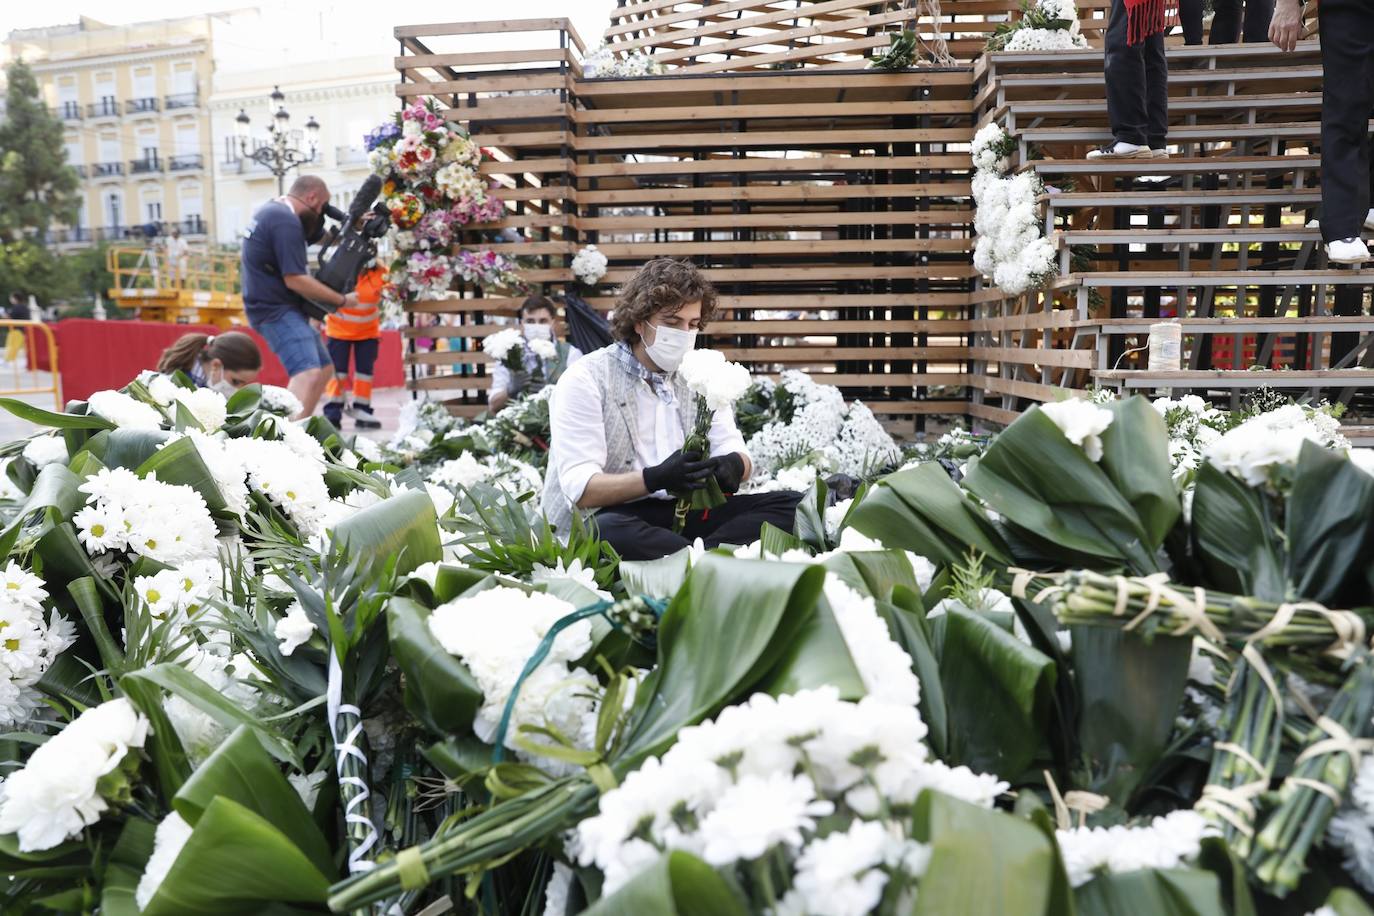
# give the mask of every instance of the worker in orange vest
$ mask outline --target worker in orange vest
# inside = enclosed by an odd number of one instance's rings
[[[337,427],[341,427],[343,413],[348,413],[357,429],[379,429],[381,425],[374,417],[371,401],[374,368],[380,345],[380,299],[387,275],[379,265],[363,270],[356,283],[357,305],[342,307],[326,318],[325,331],[327,346],[334,368],[334,375],[327,385],[323,414]],[[351,405],[344,404],[348,383],[350,355],[353,361],[354,376]]]

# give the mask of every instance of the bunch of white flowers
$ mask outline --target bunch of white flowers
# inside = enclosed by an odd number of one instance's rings
[[[445,196],[457,200],[478,200],[485,199],[487,190],[486,184],[471,167],[460,161],[453,161],[441,167],[434,176],[435,187]]]
[[[182,404],[205,432],[213,433],[222,428],[227,418],[227,401],[221,394],[208,388],[188,388],[178,384],[169,376],[161,373],[147,373],[143,378],[152,397],[164,408],[172,408],[178,403]]]
[[[118,791],[120,781],[114,776],[132,749],[143,747],[148,731],[148,720],[122,697],[86,709],[73,721],[38,747],[20,770],[11,773],[0,787],[0,834],[17,834],[20,851],[29,852],[48,849],[79,835],[84,827],[96,822],[109,805],[101,790]]]
[[[1374,756],[1364,756],[1352,784],[1348,802],[1331,820],[1327,828],[1327,840],[1343,857],[1345,867],[1355,881],[1368,893],[1374,894]]]
[[[1151,403],[1164,420],[1169,437],[1169,453],[1173,479],[1186,483],[1201,463],[1203,450],[1221,436],[1225,421],[1225,414],[1197,395],[1185,395],[1177,400],[1161,396]]]
[[[1057,837],[1070,882],[1075,887],[1082,886],[1099,873],[1123,873],[1149,868],[1167,869],[1181,867],[1192,863],[1198,856],[1203,838],[1219,833],[1217,827],[1200,814],[1190,809],[1181,809],[1155,819],[1145,826],[1084,827],[1057,831]]]
[[[1078,30],[1076,21],[1072,29],[1023,28],[1015,31],[1003,50],[1009,51],[1049,51],[1088,48],[1088,41]]]
[[[556,359],[558,354],[557,346],[553,341],[541,338],[528,341],[526,342],[532,353],[542,361],[548,361]]]
[[[267,410],[289,418],[298,416],[303,410],[303,405],[289,389],[265,384],[260,386],[261,392],[261,406]]]
[[[1000,125],[994,121],[987,124],[977,131],[971,144],[971,155],[975,170],[982,171],[1004,173],[1010,166],[1009,156],[1015,147],[1014,141]]]
[[[0,725],[8,729],[23,724],[42,706],[42,697],[34,686],[60,653],[70,646],[74,639],[75,626],[55,610],[45,619],[42,603],[49,596],[41,579],[11,560],[0,574],[0,630],[5,636],[0,642]]]
[[[774,489],[807,489],[817,477],[836,472],[862,477],[899,459],[900,449],[866,406],[856,401],[847,406],[838,388],[817,383],[803,371],[783,371],[779,386],[782,398],[790,404],[792,417],[771,420],[748,440],[747,447],[754,468],[748,491],[759,492]]]
[[[1006,293],[1017,295],[1044,284],[1055,270],[1056,247],[1052,241],[1043,237],[1037,199],[1044,189],[1037,175],[1029,171],[1003,178],[1000,169],[978,169],[971,185],[976,207],[975,219],[976,245],[974,255],[974,265]]]
[[[571,262],[571,268],[578,281],[584,285],[591,286],[599,282],[606,272],[608,264],[608,258],[594,245],[587,245],[578,251]]]
[[[65,441],[61,436],[51,435],[41,435],[31,439],[24,447],[21,455],[39,469],[49,464],[57,463],[66,464],[69,458],[68,451]]]
[[[555,622],[577,610],[569,603],[549,594],[498,586],[439,606],[429,617],[428,628],[444,649],[462,660],[482,689],[483,701],[473,724],[474,733],[485,742],[494,740],[502,715],[521,672]],[[569,737],[579,735],[584,720],[595,708],[591,695],[598,685],[592,675],[571,663],[585,655],[592,646],[591,622],[583,620],[566,627],[557,635],[546,658],[521,684],[503,744],[525,757],[516,743],[521,725],[550,726]],[[533,757],[532,762],[545,763],[541,758]]]
[[[174,567],[196,560],[215,559],[218,551],[216,526],[201,495],[190,486],[161,483],[153,473],[142,479],[126,468],[103,468],[79,486],[80,491],[87,494],[87,504],[72,517],[79,539],[93,558],[108,551],[128,551]]]
[[[1309,441],[1321,447],[1346,452],[1350,444],[1339,431],[1339,421],[1324,411],[1291,404],[1253,416],[1208,444],[1203,450],[1203,458],[1218,468],[1237,477],[1252,487],[1273,486],[1276,481],[1275,475],[1280,469],[1295,465],[1304,442]]]
[[[620,57],[615,56],[613,46],[602,44],[589,53],[582,61],[583,75],[587,78],[634,78],[658,75],[664,73],[662,64],[651,55],[639,50],[634,50]]]
[[[166,420],[155,408],[122,392],[110,390],[94,392],[88,399],[89,411],[122,428],[141,429],[160,429]]]
[[[685,355],[677,371],[679,375],[693,393],[705,401],[707,408],[713,413],[718,410],[732,410],[735,403],[749,387],[751,380],[749,371],[741,365],[728,361],[720,351],[708,349],[695,349]]]
[[[482,344],[483,351],[498,363],[503,363],[513,370],[518,370],[522,367],[523,349],[526,343],[524,336],[518,328],[506,328],[483,339]]]
[[[248,678],[254,670],[246,655],[229,656],[223,652],[228,648],[220,644],[214,644],[215,651],[197,651],[177,660],[182,667],[242,710],[252,714],[261,696]],[[164,710],[183,747],[194,763],[206,759],[227,738],[229,727],[181,695],[170,694],[163,701]],[[223,634],[223,629],[206,629],[207,634]]]
[[[225,448],[245,469],[250,490],[264,496],[285,513],[303,535],[318,534],[330,496],[324,478],[325,465],[305,459],[285,441],[250,438],[229,439]]]
[[[168,874],[194,830],[179,814],[174,811],[163,819],[156,827],[153,850],[135,891],[135,898],[139,911],[146,909]]]
[[[1042,404],[1038,409],[1061,430],[1069,441],[1082,448],[1088,458],[1095,462],[1099,462],[1104,452],[1100,436],[1112,423],[1113,413],[1084,399],[1071,398],[1064,401]]]
[[[225,502],[228,511],[241,518],[248,507],[248,490],[246,482],[246,469],[227,444],[226,438],[212,436],[189,427],[183,432],[172,434],[160,449],[186,436],[191,439],[199,456],[213,477],[215,485]]]
[[[681,730],[672,749],[628,775],[620,786],[601,797],[599,813],[579,824],[570,845],[580,864],[597,866],[605,875],[604,893],[612,893],[669,849],[689,850],[717,868],[746,865],[767,855],[792,873],[789,904],[780,912],[867,912],[871,907],[832,911],[820,898],[836,892],[870,901],[892,880],[913,881],[924,867],[924,854],[906,835],[906,820],[897,813],[910,805],[924,788],[937,789],[987,807],[1007,786],[995,779],[927,760],[924,724],[914,706],[869,695],[857,703],[841,701],[836,688],[830,686],[778,697],[758,693],[744,704],[725,708],[714,720]],[[845,861],[869,861],[873,865],[848,872],[839,888],[821,878],[835,864],[843,842],[818,837],[818,822],[843,815],[855,823],[873,823],[885,836],[881,855],[845,856]],[[851,839],[875,842],[878,832],[863,830]]]
[[[464,452],[456,458],[447,460],[431,471],[428,479],[431,483],[454,490],[460,487],[468,488],[480,483],[489,483],[500,486],[518,495],[528,492],[538,493],[542,489],[543,479],[538,470],[526,463],[504,455],[491,455],[479,457],[469,452]]]

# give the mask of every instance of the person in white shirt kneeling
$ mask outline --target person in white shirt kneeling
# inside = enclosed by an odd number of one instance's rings
[[[709,454],[683,453],[683,445],[695,416],[695,400],[676,371],[715,312],[717,297],[712,286],[691,263],[657,258],[645,264],[621,291],[611,326],[616,343],[585,356],[566,371],[554,389],[550,404],[551,444],[543,500],[544,512],[557,530],[566,532],[575,514],[592,518],[600,537],[611,544],[624,560],[652,559],[675,553],[700,538],[708,549],[722,544],[745,545],[757,540],[764,522],[792,532],[800,493],[737,494],[752,468],[732,411],[716,410],[709,434]],[[728,498],[723,506],[690,513],[682,533],[672,531],[676,498],[705,487],[712,475]]]

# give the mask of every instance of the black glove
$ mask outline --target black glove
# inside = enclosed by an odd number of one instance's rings
[[[510,379],[507,391],[508,395],[512,398],[516,397],[525,392],[530,384],[529,372],[520,371],[510,372]]]
[[[533,395],[543,391],[547,384],[547,380],[542,376],[529,379],[524,388],[525,394]]]
[[[743,480],[745,473],[745,464],[742,456],[737,453],[730,453],[711,459],[715,463],[714,476],[723,494],[733,494],[737,492]]]
[[[642,473],[646,488],[651,493],[663,490],[675,495],[683,495],[692,491],[703,489],[715,469],[715,462],[710,459],[702,460],[700,453],[678,450],[658,465],[644,469]]]

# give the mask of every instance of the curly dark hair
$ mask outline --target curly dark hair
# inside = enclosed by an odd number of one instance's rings
[[[699,300],[702,308],[700,325],[704,329],[714,315],[717,304],[717,294],[714,287],[693,263],[665,258],[649,260],[620,291],[611,324],[614,337],[632,346],[640,341],[640,336],[634,328],[637,323],[647,321],[660,312],[674,314],[687,304]]]

